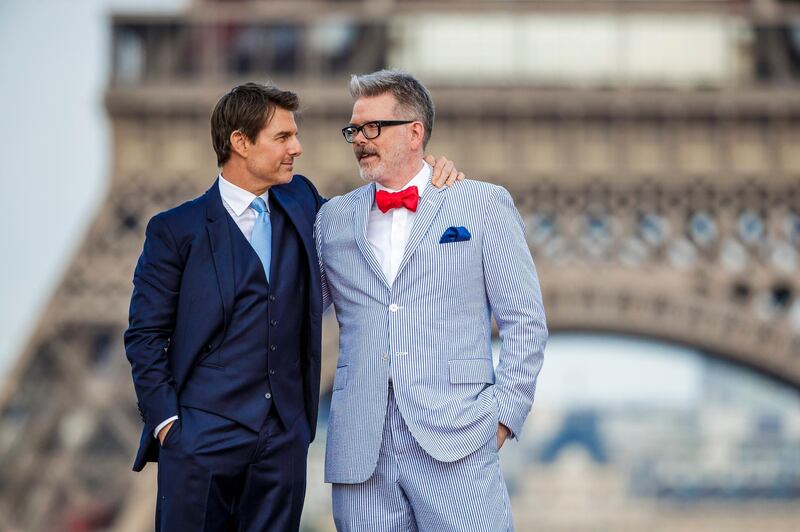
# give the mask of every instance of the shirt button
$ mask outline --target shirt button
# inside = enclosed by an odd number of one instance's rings
[[[274,295],[269,295],[269,298],[268,296],[269,301],[274,302],[276,300],[276,296]]]
[[[269,372],[270,375],[275,375],[276,371],[274,369],[270,369]]]
[[[276,345],[272,344],[271,346],[270,344],[270,349],[271,351],[275,351],[277,349]]]
[[[272,398],[272,394],[271,393],[267,393],[264,395],[265,399],[269,399],[268,400]]]
[[[389,357],[388,353],[383,353],[382,355],[382,359],[386,361],[387,359],[388,361]]]
[[[278,321],[276,320],[270,320],[270,325],[274,327],[275,326],[277,325]]]
[[[393,303],[394,304],[390,304],[389,307],[388,307],[391,312],[396,312],[399,308],[399,306],[398,305]]]

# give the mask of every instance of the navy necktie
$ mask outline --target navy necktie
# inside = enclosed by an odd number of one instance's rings
[[[270,215],[265,202],[261,197],[256,197],[249,206],[256,211],[257,216],[250,240],[251,245],[261,261],[264,269],[268,283],[270,279],[271,247],[272,226],[271,226]]]

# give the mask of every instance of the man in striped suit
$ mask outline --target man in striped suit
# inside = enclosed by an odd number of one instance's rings
[[[431,168],[421,158],[433,126],[434,110],[429,92],[419,81],[404,72],[382,71],[351,78],[350,91],[355,100],[351,122],[342,132],[352,144],[362,178],[370,183],[323,205],[314,228],[323,279],[323,296],[334,304],[340,328],[340,353],[335,375],[327,441],[325,477],[332,484],[334,518],[339,531],[494,531],[514,529],[497,453],[507,437],[518,437],[531,407],[547,335],[540,288],[519,215],[508,192],[499,186],[468,180],[452,188],[436,189],[429,184]],[[493,368],[491,316],[497,321],[501,342],[499,365]]]

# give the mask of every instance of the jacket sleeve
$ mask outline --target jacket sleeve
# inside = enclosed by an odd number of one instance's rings
[[[151,431],[161,422],[178,414],[178,400],[167,356],[170,340],[174,329],[179,291],[183,270],[183,264],[174,238],[165,222],[160,216],[156,216],[148,223],[143,251],[138,261],[134,274],[133,283],[134,287],[129,312],[129,326],[124,335],[126,355],[131,364],[134,385],[145,424]]]
[[[510,429],[516,438],[520,435],[525,420],[533,404],[537,377],[542,365],[544,349],[548,335],[538,277],[524,234],[524,225],[509,193],[503,187],[497,187],[487,206],[482,250],[486,288],[488,299],[498,327],[501,344],[499,363],[496,371],[495,396],[499,409],[499,421]]]
[[[319,209],[314,226],[314,235],[321,277],[322,299],[322,307],[323,313],[326,312],[332,303],[331,293],[326,274],[322,251],[323,225],[323,221],[324,209]]]

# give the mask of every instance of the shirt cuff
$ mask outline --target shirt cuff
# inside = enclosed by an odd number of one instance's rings
[[[155,429],[154,432],[154,438],[158,439],[158,435],[161,430],[162,429],[167,425],[172,422],[178,419],[178,416],[173,416],[161,422]]]

